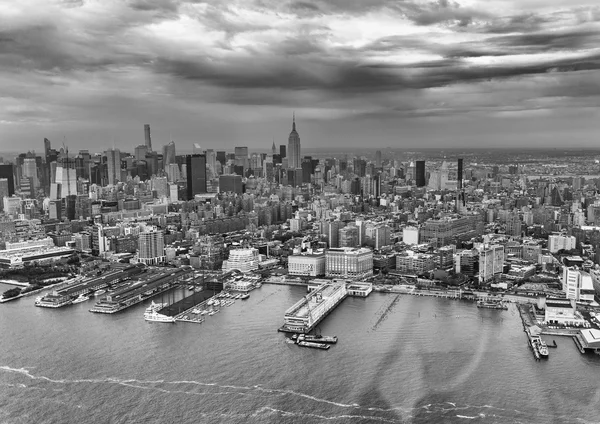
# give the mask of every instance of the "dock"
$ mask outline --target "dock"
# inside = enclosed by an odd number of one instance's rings
[[[51,308],[58,308],[72,304],[71,301],[80,295],[88,295],[99,290],[117,286],[130,278],[143,272],[143,268],[131,265],[114,264],[111,270],[103,274],[97,276],[85,278],[79,277],[72,279],[62,285],[60,289],[54,290],[46,295],[36,302],[36,306]]]
[[[348,294],[345,282],[325,282],[310,292],[285,312],[283,326],[278,329],[278,331],[290,333],[298,333],[305,334],[310,332],[323,319],[346,298]]]
[[[140,275],[138,281],[133,281],[129,284],[114,291],[101,298],[90,310],[90,312],[98,313],[111,314],[121,311],[164,292],[186,281],[193,272],[191,268],[165,269],[158,268],[150,269]]]
[[[181,322],[200,323],[204,322],[204,318],[202,315],[193,313],[195,309],[201,310],[201,311],[210,309],[206,304],[207,301],[219,293],[219,291],[207,289],[203,289],[202,291],[195,292],[189,296],[163,308],[157,312],[170,317],[174,317],[176,321]]]

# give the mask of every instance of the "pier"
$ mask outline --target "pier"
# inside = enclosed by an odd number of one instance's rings
[[[207,300],[220,292],[220,291],[204,289],[203,291],[195,292],[189,296],[163,308],[158,311],[160,314],[175,318],[180,321],[189,311],[195,308],[203,308]]]
[[[88,278],[77,277],[66,282],[59,290],[55,290],[49,293],[36,302],[36,306],[52,308],[58,308],[69,305],[73,299],[80,295],[88,295],[98,290],[105,289],[110,286],[114,286],[126,280],[135,275],[142,273],[143,269],[139,267],[131,265],[114,264],[113,269],[107,272],[102,275]]]
[[[282,332],[299,333],[308,333],[324,318],[348,296],[346,282],[325,282],[314,290],[310,292],[285,312],[283,326],[278,329]]]
[[[146,274],[142,274],[139,280],[106,295],[98,301],[89,312],[111,314],[118,312],[164,292],[180,284],[194,274],[191,268],[179,268],[175,270],[169,269],[151,269]]]

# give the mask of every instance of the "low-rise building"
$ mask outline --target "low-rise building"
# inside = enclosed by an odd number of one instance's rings
[[[326,260],[324,251],[313,253],[304,253],[293,255],[288,257],[288,274],[298,276],[307,276],[316,277],[325,275],[326,269]]]
[[[373,275],[373,253],[370,249],[364,248],[334,248],[326,250],[326,276],[334,278],[362,279],[367,278]]]

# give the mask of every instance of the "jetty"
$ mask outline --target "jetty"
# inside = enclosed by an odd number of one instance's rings
[[[347,297],[348,293],[346,285],[346,282],[334,282],[325,282],[310,292],[297,302],[285,312],[283,326],[278,329],[278,331],[292,333],[308,333]]]

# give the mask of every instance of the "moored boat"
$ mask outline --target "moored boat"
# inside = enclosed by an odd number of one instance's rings
[[[144,318],[146,321],[157,322],[162,322],[175,323],[175,319],[174,317],[170,317],[159,313],[155,311],[150,311],[152,312],[147,312],[144,314]]]
[[[325,350],[327,350],[331,347],[329,344],[323,343],[319,343],[303,341],[298,341],[297,343],[299,346],[313,348]]]
[[[88,300],[89,300],[89,296],[87,296],[83,294],[82,294],[77,297],[77,298],[72,301],[72,304],[76,304],[84,302]]]

